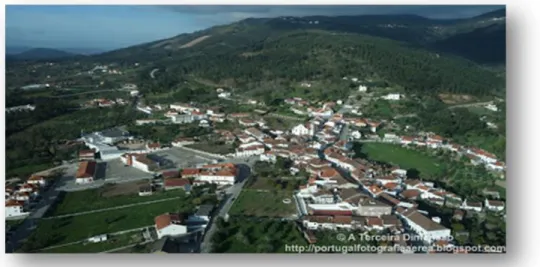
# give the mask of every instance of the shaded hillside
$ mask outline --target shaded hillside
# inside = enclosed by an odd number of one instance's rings
[[[35,48],[16,54],[11,54],[9,59],[14,60],[41,60],[54,59],[58,59],[76,56],[76,54],[71,53],[55,49],[45,48]]]
[[[455,35],[451,37],[434,43],[433,46],[436,49],[453,54],[457,54],[474,61],[485,64],[504,64],[506,56],[506,34],[505,25],[495,24],[484,28],[476,29],[470,32]]]

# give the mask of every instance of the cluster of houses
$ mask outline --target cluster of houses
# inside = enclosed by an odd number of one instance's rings
[[[47,181],[45,177],[36,175],[32,175],[27,181],[19,185],[15,186],[6,185],[5,192],[5,218],[18,218],[29,215],[28,209],[29,211],[30,204],[38,199],[43,187],[47,185]]]
[[[285,104],[291,105],[290,110],[296,114],[301,115],[308,115],[311,117],[320,117],[327,118],[333,115],[334,111],[331,109],[337,104],[333,102],[329,102],[325,103],[320,107],[315,107],[310,105],[310,102],[299,97],[295,97],[293,98],[289,98],[284,100]]]
[[[7,113],[15,112],[28,111],[34,111],[36,107],[34,106],[36,105],[26,104],[28,105],[23,105],[6,108],[5,111]]]
[[[437,206],[453,207],[455,211],[455,219],[461,220],[466,212],[472,213],[487,210],[494,212],[502,212],[505,208],[504,201],[485,199],[484,203],[469,201],[443,189],[434,187],[433,183],[406,178],[406,171],[397,167],[386,169],[382,167],[360,159],[348,160],[349,170],[327,159],[311,159],[305,169],[312,175],[307,184],[300,186],[295,196],[297,202],[306,236],[310,242],[314,242],[311,231],[345,229],[372,232],[384,232],[394,234],[402,234],[406,232],[417,236],[427,244],[432,244],[441,240],[452,240],[451,230],[442,225],[440,217],[430,217],[427,212],[419,209],[419,201],[427,202]],[[330,153],[339,153],[334,150]]]
[[[108,107],[110,107],[116,105],[127,105],[128,103],[129,102],[121,98],[117,98],[114,100],[103,98],[96,98],[98,99],[93,99],[88,102],[89,106]]]
[[[181,189],[187,192],[189,192],[193,186],[208,184],[231,185],[235,183],[237,175],[237,169],[235,165],[231,163],[225,163],[221,164],[209,164],[201,166],[197,168],[185,168],[180,171],[172,170],[161,172],[160,174],[163,179],[163,190],[172,190]],[[143,196],[152,194],[152,188],[145,185],[139,188],[139,195]]]
[[[145,106],[139,106],[136,108],[140,111],[150,115],[157,113],[162,114],[165,120],[153,119],[143,119],[135,121],[137,125],[153,124],[167,121],[176,124],[184,124],[196,122],[199,122],[199,126],[204,127],[209,127],[212,122],[224,122],[226,118],[225,113],[221,111],[219,107],[211,107],[206,109],[202,109],[186,103],[176,103],[168,106],[163,105]]]
[[[394,141],[403,145],[426,146],[433,149],[442,149],[452,151],[460,154],[469,158],[472,164],[477,165],[482,164],[489,170],[503,172],[506,168],[505,163],[497,159],[497,156],[482,149],[474,147],[467,147],[449,142],[442,137],[434,134],[426,134],[428,135],[410,136],[402,136],[397,139],[394,137]],[[386,140],[390,139],[385,136]]]
[[[367,231],[389,231],[393,233],[414,233],[428,244],[452,239],[451,230],[441,224],[441,219],[437,217],[429,217],[428,213],[418,208],[418,201],[428,202],[433,205],[451,207],[456,210],[456,218],[468,212],[479,212],[486,210],[498,212],[504,210],[505,206],[503,201],[487,199],[483,202],[465,200],[453,193],[436,187],[432,183],[406,178],[407,171],[398,167],[387,169],[364,160],[352,158],[351,146],[348,140],[340,140],[342,126],[347,124],[360,128],[367,128],[367,132],[376,133],[382,123],[363,118],[346,118],[340,114],[333,114],[326,117],[316,116],[305,122],[299,124],[284,132],[259,130],[265,128],[242,116],[237,120],[246,128],[233,131],[219,131],[223,139],[230,141],[238,140],[239,144],[236,152],[233,156],[239,157],[258,156],[258,160],[274,162],[277,157],[289,158],[293,163],[291,174],[303,170],[311,175],[308,184],[301,186],[295,196],[307,237],[313,238],[311,232],[320,229],[359,229]],[[415,137],[399,136],[389,133],[383,137],[403,145],[414,145],[463,151],[462,147],[446,142],[442,137],[432,134]],[[467,148],[466,153],[473,154],[487,162],[492,161],[493,156],[484,151]],[[293,98],[285,101],[292,105],[304,105],[303,99]],[[358,131],[357,138],[362,137]],[[350,136],[355,137],[354,131]]]

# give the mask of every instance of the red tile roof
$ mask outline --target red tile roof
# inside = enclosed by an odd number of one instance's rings
[[[97,164],[95,161],[86,161],[80,163],[76,174],[76,178],[84,178],[93,177],[95,173]]]
[[[391,183],[387,183],[382,186],[385,188],[391,190],[395,189],[398,185],[397,183],[389,182]]]
[[[165,171],[160,174],[165,178],[175,178],[179,176],[179,171],[177,170],[173,170],[169,171]]]
[[[44,176],[34,175],[33,175],[27,180],[30,181],[41,181],[45,179]]]
[[[366,218],[366,224],[370,226],[383,226],[383,220],[381,218],[375,217],[370,217]]]
[[[328,167],[326,168],[325,168],[319,173],[319,177],[321,177],[323,179],[329,179],[334,177],[338,175],[338,173],[335,169]]]
[[[182,170],[181,175],[182,177],[191,176],[195,176],[199,174],[200,172],[200,170],[195,168],[187,168]]]
[[[183,219],[179,214],[174,214],[166,213],[155,217],[155,225],[157,230],[160,230],[172,224],[177,223],[182,223]]]
[[[147,145],[149,149],[150,148],[160,148],[161,146],[159,142],[155,143],[150,143]]]
[[[20,207],[24,206],[24,202],[11,199],[5,202],[5,207],[7,207],[22,206]]]
[[[405,190],[401,192],[401,195],[405,198],[409,199],[410,198],[414,198],[418,197],[421,193],[419,190],[413,189],[408,189],[410,190]]]
[[[190,183],[189,179],[183,178],[167,178],[165,179],[164,180],[164,185],[166,188],[169,187],[182,187],[186,185],[189,185]]]

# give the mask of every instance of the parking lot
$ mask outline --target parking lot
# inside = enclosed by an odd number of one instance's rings
[[[74,176],[79,165],[70,166],[70,178],[65,181],[66,182],[59,186],[58,190],[72,191],[76,191],[100,187],[107,183],[118,183],[138,181],[140,180],[152,178],[152,174],[144,172],[135,168],[126,166],[118,159],[108,161],[106,162],[98,162],[95,178],[94,182],[89,184],[76,184]]]
[[[203,157],[196,154],[192,152],[186,150],[182,150],[178,148],[171,148],[171,149],[160,151],[156,153],[152,153],[160,157],[161,157],[171,161],[178,168],[194,167],[199,164],[204,164],[211,163],[212,159]]]

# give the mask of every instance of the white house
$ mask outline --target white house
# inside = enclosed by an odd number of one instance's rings
[[[367,86],[363,85],[360,85],[358,88],[358,92],[367,92],[367,88],[368,90]]]
[[[260,155],[264,153],[265,152],[264,145],[258,144],[256,145],[249,146],[245,147],[240,147],[236,149],[236,151],[235,156],[241,158],[257,155]]]
[[[465,199],[460,207],[462,209],[466,210],[470,210],[478,212],[481,212],[483,207],[481,202],[468,202],[467,199]]]
[[[485,108],[492,111],[496,111],[494,112],[498,111],[498,109],[496,105],[492,103],[491,103],[487,105],[486,104]]]
[[[356,140],[361,139],[362,135],[357,129],[356,131],[354,131],[350,134],[350,138],[354,140]]]
[[[182,115],[173,116],[172,115],[171,120],[173,123],[180,124],[190,123],[194,121],[194,116],[193,116],[190,114],[180,114]]]
[[[352,216],[304,216],[302,223],[304,227],[310,230],[317,230],[321,229],[325,230],[348,229],[352,228]]]
[[[97,164],[95,161],[84,161],[79,164],[79,166],[75,178],[75,182],[78,184],[84,184],[93,182],[95,173],[96,172]]]
[[[495,155],[491,153],[485,151],[481,149],[475,148],[469,148],[466,152],[477,157],[485,163],[496,163],[497,161],[497,159]]]
[[[484,204],[486,208],[487,209],[491,211],[500,211],[504,210],[505,206],[505,203],[502,201],[495,200],[491,200],[485,199],[485,203]]]
[[[276,162],[277,159],[275,155],[271,153],[262,153],[264,154],[260,154],[259,160],[261,161],[272,162]]]
[[[125,165],[130,166],[131,166],[140,170],[151,174],[156,166],[156,163],[145,155],[146,154],[129,154],[129,153],[121,156],[121,160]]]
[[[400,100],[401,96],[399,93],[393,93],[386,95],[382,97],[382,99],[389,100]]]
[[[183,218],[178,214],[174,214],[166,213],[155,217],[155,226],[159,240],[163,237],[168,236],[172,237],[187,234],[187,227],[184,223]]]
[[[223,93],[219,93],[218,96],[220,98],[221,98],[225,99],[230,98],[231,94],[230,92],[221,92]]]
[[[313,136],[315,131],[314,129],[314,125],[310,123],[306,124],[300,124],[294,127],[293,127],[291,131],[293,135],[300,136]]]
[[[146,106],[137,106],[137,110],[141,111],[147,114],[152,114],[152,109],[150,107]]]
[[[135,124],[139,126],[149,124],[154,124],[158,122],[158,120],[152,119],[139,119],[141,120],[136,120]]]
[[[409,209],[399,215],[406,222],[406,226],[411,230],[417,234],[425,243],[430,244],[438,240],[452,240],[451,230],[430,219],[424,215],[420,213],[415,209]]]
[[[171,146],[179,147],[187,145],[194,144],[195,142],[195,140],[191,138],[179,138],[177,139],[171,143],[173,145]]]
[[[23,201],[19,201],[12,199],[8,200],[6,200],[5,205],[5,218],[17,217],[22,216],[29,214],[29,212],[25,212],[24,209],[24,203]]]
[[[489,170],[498,171],[503,171],[504,169],[504,164],[501,162],[497,162],[493,163],[490,163],[486,164],[486,168]]]
[[[213,183],[222,185],[231,184],[235,184],[236,174],[236,167],[232,164],[218,164],[214,165],[209,165],[203,166],[196,179],[199,183]]]
[[[310,114],[310,116],[314,117],[318,117],[327,118],[331,117],[334,113],[331,109],[319,109],[312,111]]]
[[[200,109],[187,104],[171,104],[170,107],[170,109],[172,109],[186,113],[194,111],[200,111]]]
[[[40,186],[44,186],[46,184],[46,180],[43,176],[33,175],[27,180],[28,185],[29,184],[38,185]]]

